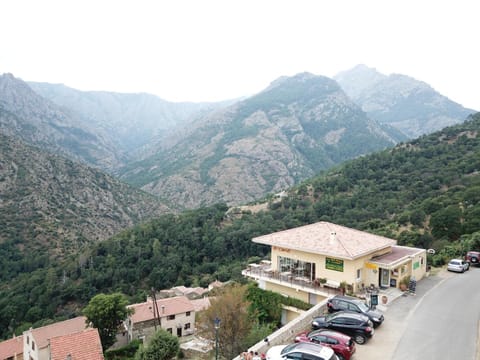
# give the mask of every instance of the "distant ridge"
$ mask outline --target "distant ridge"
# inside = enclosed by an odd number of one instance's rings
[[[440,94],[427,84],[407,76],[398,74],[394,74],[387,76],[380,73],[376,70],[363,65],[358,65],[350,70],[339,73],[334,78],[351,98],[373,119],[383,124],[388,124],[398,129],[410,138],[413,138],[439,130],[445,127],[465,121],[469,114],[475,114],[476,110],[468,109]]]

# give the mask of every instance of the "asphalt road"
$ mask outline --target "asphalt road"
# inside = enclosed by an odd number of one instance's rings
[[[450,273],[443,271],[422,280],[417,283],[416,295],[401,296],[389,304],[385,312],[385,321],[376,331],[374,337],[365,345],[358,345],[354,360],[378,360],[459,359],[480,360],[479,352],[480,294],[480,267],[476,267],[463,274]]]

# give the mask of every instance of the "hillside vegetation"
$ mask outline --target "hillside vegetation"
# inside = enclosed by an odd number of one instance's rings
[[[28,146],[17,139],[0,134],[0,262],[1,266],[0,283],[21,274],[43,266],[53,259],[63,258],[96,241],[102,241],[127,228],[170,211],[159,199],[123,183],[97,170],[65,158],[50,154],[32,146]]]
[[[271,196],[268,210],[252,213],[247,210],[231,209],[221,204],[176,215],[165,215],[126,231],[106,241],[85,248],[62,264],[45,263],[43,268],[23,274],[8,282],[3,281],[0,290],[0,337],[48,317],[59,316],[70,316],[78,311],[78,307],[98,292],[122,291],[138,301],[152,287],[159,289],[178,284],[204,286],[214,279],[224,280],[240,278],[240,270],[248,262],[268,255],[269,248],[251,242],[252,237],[323,220],[396,238],[399,243],[436,249],[438,254],[428,260],[440,264],[447,256],[458,254],[473,243],[480,244],[480,114],[476,114],[464,123],[395,147],[351,161],[317,176],[290,190],[288,195],[280,201]],[[4,270],[15,264],[16,248],[12,243],[3,243],[0,248],[0,265]]]

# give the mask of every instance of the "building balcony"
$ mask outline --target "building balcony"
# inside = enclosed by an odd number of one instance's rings
[[[247,269],[242,270],[242,275],[258,282],[263,281],[273,283],[300,291],[314,294],[325,297],[329,297],[342,293],[339,285],[332,282],[326,284],[322,284],[317,280],[312,280],[289,271],[279,272],[271,269],[270,263],[262,263],[260,264],[249,264]]]

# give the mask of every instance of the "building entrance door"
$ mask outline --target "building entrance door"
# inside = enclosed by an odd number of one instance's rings
[[[380,286],[383,287],[389,287],[390,285],[390,271],[387,269],[380,268]]]

